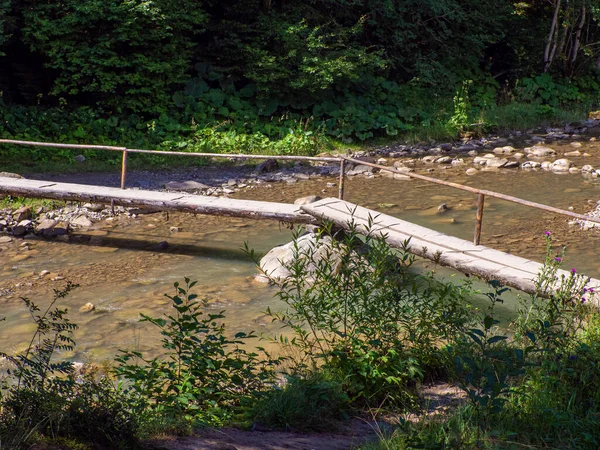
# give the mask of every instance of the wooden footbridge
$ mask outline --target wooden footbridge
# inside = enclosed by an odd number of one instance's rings
[[[170,211],[181,211],[200,214],[277,220],[290,223],[313,224],[329,221],[344,229],[353,224],[359,232],[383,235],[391,246],[401,248],[410,238],[410,252],[467,274],[474,274],[486,279],[495,279],[507,285],[529,293],[535,292],[535,280],[543,267],[540,263],[493,249],[479,244],[485,196],[490,196],[559,214],[595,222],[600,220],[583,215],[520,199],[491,191],[481,190],[412,173],[400,172],[393,168],[344,157],[332,158],[321,158],[327,162],[340,162],[339,198],[328,198],[312,203],[300,206],[283,203],[244,200],[188,194],[132,189],[124,189],[125,165],[123,167],[121,188],[115,188],[4,177],[0,176],[0,194],[27,197],[110,204]],[[347,162],[358,164],[366,164],[381,169],[468,191],[478,195],[478,203],[474,242],[464,240],[347,202],[343,200],[344,182],[344,166]],[[241,158],[249,155],[224,155],[202,154],[209,157]],[[589,286],[600,292],[600,280],[590,279]],[[315,157],[279,157],[279,159],[296,159],[321,160]],[[558,276],[571,277],[570,272],[560,270]],[[589,300],[600,306],[600,296]],[[25,145],[45,145],[45,143],[22,142]],[[20,142],[0,140],[0,144]],[[48,144],[45,146],[64,146],[69,144]],[[250,155],[254,157],[274,158],[270,156]],[[73,148],[98,147],[77,145]],[[184,154],[191,157],[199,154]],[[159,152],[168,154],[176,152]],[[116,146],[119,151],[125,150]]]

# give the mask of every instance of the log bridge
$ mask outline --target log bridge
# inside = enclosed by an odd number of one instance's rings
[[[301,206],[283,203],[244,200],[188,194],[115,188],[4,177],[0,177],[0,195],[10,195],[14,196],[122,205],[128,207],[137,207],[168,211],[180,211],[199,214],[274,220],[300,224],[317,224],[327,221],[347,230],[352,225],[360,232],[384,236],[391,247],[402,248],[410,238],[410,252],[466,274],[473,274],[486,279],[495,279],[506,285],[528,293],[535,292],[535,280],[542,267],[540,263],[451,236],[336,198],[328,198]],[[589,286],[600,292],[600,280],[591,278]],[[569,272],[560,270],[558,276],[572,276]],[[589,299],[600,306],[600,297]]]

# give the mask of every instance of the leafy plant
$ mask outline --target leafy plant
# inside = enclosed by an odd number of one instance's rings
[[[346,412],[349,408],[349,398],[342,390],[341,383],[321,372],[309,372],[304,377],[300,374],[288,375],[282,385],[273,387],[252,409],[254,422],[267,427],[297,430],[330,430],[342,419],[347,417]]]
[[[465,337],[469,339],[468,343],[463,343],[456,354],[457,373],[461,387],[467,394],[475,412],[477,423],[480,429],[485,429],[490,416],[501,413],[511,389],[510,380],[524,373],[526,353],[507,344],[508,336],[497,330],[496,325],[500,322],[494,318],[494,309],[497,303],[502,303],[501,295],[508,290],[495,280],[491,280],[487,283],[494,290],[486,294],[490,301],[490,306],[479,327],[467,330]]]
[[[453,100],[454,104],[454,113],[449,120],[449,125],[460,133],[464,132],[469,125],[470,102],[469,99],[469,88],[472,83],[473,82],[466,79],[456,93]]]
[[[18,449],[30,444],[35,439],[48,439],[52,440],[69,439],[98,446],[110,446],[122,448],[134,448],[137,444],[137,421],[130,408],[130,398],[115,387],[114,381],[105,377],[99,378],[92,372],[80,378],[74,373],[74,364],[62,358],[58,359],[57,353],[74,350],[75,344],[71,334],[78,327],[68,319],[67,310],[55,307],[56,302],[68,295],[77,285],[68,282],[63,290],[55,290],[53,300],[43,312],[36,304],[26,298],[22,299],[37,327],[25,352],[15,355],[1,354],[10,365],[3,382],[0,400],[0,438],[3,448]]]
[[[405,248],[397,253],[389,247],[384,236],[368,231],[363,240],[353,224],[346,233],[333,233],[329,225],[315,235],[312,244],[300,247],[296,236],[293,259],[286,266],[291,275],[285,280],[273,280],[278,286],[278,296],[288,307],[282,311],[266,310],[269,314],[292,332],[292,338],[276,337],[281,342],[294,348],[299,352],[296,362],[299,367],[319,366],[339,379],[345,391],[354,402],[373,405],[387,401],[392,404],[411,405],[414,400],[413,387],[429,373],[439,369],[443,343],[454,340],[457,332],[470,322],[471,316],[463,300],[469,291],[468,286],[460,287],[437,282],[431,277],[412,273],[409,269],[413,259]]]
[[[116,368],[117,375],[130,383],[131,388],[141,397],[140,411],[151,419],[168,422],[180,415],[187,423],[221,424],[243,403],[265,388],[265,383],[273,379],[272,360],[261,360],[256,353],[249,352],[241,347],[253,334],[237,333],[233,339],[227,337],[222,323],[223,313],[205,313],[202,309],[205,303],[190,291],[196,283],[185,277],[185,286],[175,283],[175,295],[166,295],[171,301],[174,312],[158,319],[143,314],[141,322],[147,322],[157,327],[162,337],[162,344],[167,356],[145,359],[141,353],[136,351],[125,351],[116,359],[119,364]]]

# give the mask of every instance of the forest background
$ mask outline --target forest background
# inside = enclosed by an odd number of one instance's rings
[[[600,97],[600,0],[306,0],[298,1],[274,0],[66,0],[60,1],[0,0],[0,137],[63,142],[79,142],[194,151],[316,154],[328,147],[354,144],[379,138],[449,139],[461,133],[477,133],[526,127],[579,118],[597,105]],[[74,158],[69,151],[27,150],[26,164]],[[24,149],[4,147],[0,162],[7,165],[23,156]]]

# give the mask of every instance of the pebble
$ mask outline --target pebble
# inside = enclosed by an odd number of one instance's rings
[[[79,312],[85,313],[94,311],[96,308],[94,304],[87,302],[89,303],[87,303],[79,308]]]

